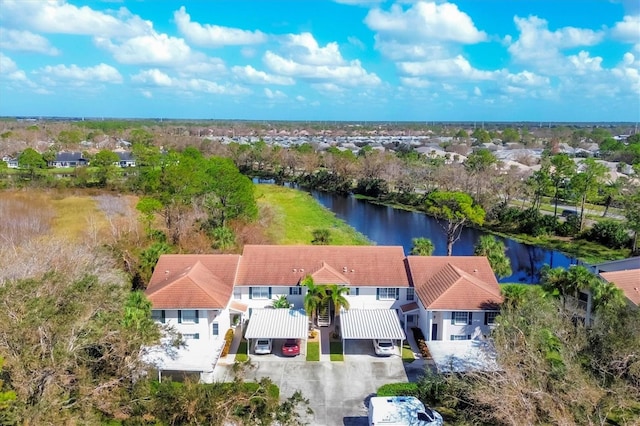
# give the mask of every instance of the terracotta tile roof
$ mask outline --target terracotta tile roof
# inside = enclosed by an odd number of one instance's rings
[[[640,269],[633,269],[629,270],[626,270],[610,272],[603,272],[599,274],[607,281],[614,284],[623,291],[624,295],[636,306],[640,306]]]
[[[229,308],[238,312],[246,312],[248,309],[248,305],[235,300],[231,300],[229,304]]]
[[[162,255],[157,264],[149,284],[145,292],[155,309],[222,309],[226,307],[232,295],[235,273],[241,256],[235,255]]]
[[[401,311],[404,313],[416,310],[420,309],[419,308],[419,304],[418,306],[417,302],[412,302],[400,306]]]
[[[496,309],[502,299],[499,286],[487,258],[478,256],[443,257],[435,256],[407,256],[410,273],[410,279],[422,304],[428,309],[455,310],[469,310]]]
[[[313,245],[301,246],[255,245],[245,245],[236,280],[236,285],[244,286],[259,285],[284,286],[294,286],[308,274],[323,281],[354,286],[408,287],[409,283],[404,261],[404,249],[400,246],[317,246]],[[344,280],[339,282],[332,281],[338,279]]]

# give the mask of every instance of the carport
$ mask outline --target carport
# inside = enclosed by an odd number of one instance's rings
[[[388,339],[401,341],[400,351],[404,343],[405,335],[395,310],[391,309],[350,309],[348,310],[341,310],[340,316],[343,356],[346,345],[345,341],[350,339],[359,340]]]
[[[249,354],[251,346],[251,340],[260,338],[267,339],[300,339],[301,353],[306,353],[306,346],[308,335],[308,318],[304,309],[277,309],[269,308],[267,309],[253,309],[245,335],[245,338],[250,342],[247,346],[247,351]]]

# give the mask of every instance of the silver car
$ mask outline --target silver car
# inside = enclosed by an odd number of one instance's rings
[[[272,340],[270,339],[257,339],[255,343],[254,349],[254,353],[259,355],[266,354],[270,354],[272,351]]]

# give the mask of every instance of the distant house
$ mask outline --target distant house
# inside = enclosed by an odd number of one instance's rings
[[[7,163],[8,168],[12,168],[16,169],[20,167],[19,166],[18,160],[19,159],[8,156],[6,156],[2,158],[3,161]]]
[[[61,168],[68,167],[72,167],[87,166],[88,160],[84,157],[82,152],[77,152],[73,151],[71,152],[58,152],[54,160],[48,163],[49,167]]]
[[[136,161],[131,152],[127,151],[113,151],[118,155],[119,159],[119,161],[115,164],[118,166],[124,168],[131,167],[135,167],[136,165]]]

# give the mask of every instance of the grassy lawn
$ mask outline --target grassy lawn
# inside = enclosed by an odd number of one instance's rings
[[[235,357],[235,361],[238,362],[245,362],[248,360],[247,345],[248,345],[247,341],[243,339],[240,343]]]
[[[409,343],[405,341],[405,342],[402,348],[402,359],[404,363],[411,363],[415,360],[413,352]]]
[[[256,186],[256,198],[262,211],[273,217],[270,235],[277,244],[310,244],[313,238],[312,231],[316,229],[328,229],[330,233],[330,243],[337,245],[367,245],[372,243],[364,235],[360,234],[343,221],[339,219],[330,211],[315,201],[311,195],[306,192],[275,185],[261,184]]]
[[[337,341],[339,342],[330,342],[330,360],[333,361],[344,361],[343,349],[343,345],[341,341]]]
[[[318,342],[309,342],[307,343],[307,347],[306,360],[309,361],[319,361],[320,359],[320,343]]]

